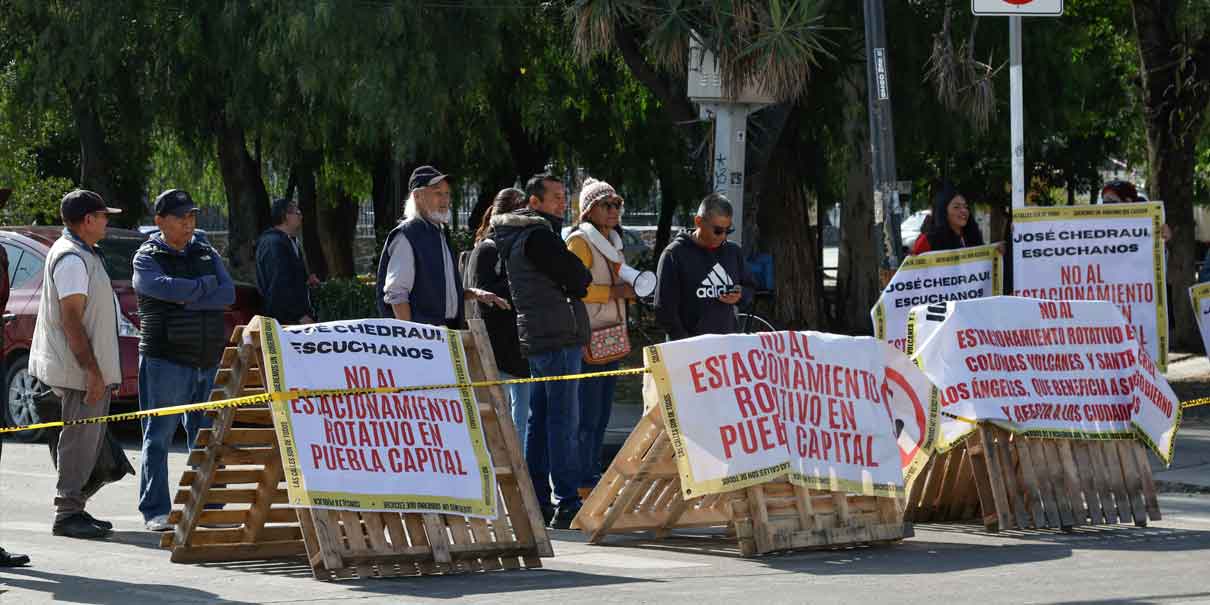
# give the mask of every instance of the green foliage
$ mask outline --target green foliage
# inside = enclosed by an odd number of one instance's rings
[[[334,279],[323,282],[312,291],[313,301],[317,309],[320,321],[331,321],[377,317],[377,311],[374,298],[374,284],[355,279]]]

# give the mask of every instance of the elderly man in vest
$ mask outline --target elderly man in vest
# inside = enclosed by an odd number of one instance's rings
[[[452,328],[460,327],[463,320],[463,301],[472,299],[504,309],[510,308],[507,301],[490,292],[473,288],[464,288],[457,270],[457,264],[442,227],[451,221],[450,201],[451,191],[447,176],[431,166],[420,166],[410,176],[404,219],[387,236],[377,271],[376,302],[380,316]]]
[[[224,309],[235,300],[234,285],[219,254],[204,240],[195,236],[197,208],[187,191],[169,190],[158,195],[155,204],[155,223],[160,230],[139,248],[134,258],[133,286],[137,294],[141,327],[139,374],[139,406],[143,410],[209,400],[218,364],[226,342]],[[184,424],[188,447],[192,447],[200,430],[208,424],[208,419],[199,411],[184,414],[143,418],[139,508],[148,530],[161,532],[172,528],[167,519],[171,508],[167,455],[178,425]]]
[[[38,313],[28,363],[31,374],[52,388],[61,401],[63,421],[108,415],[111,391],[122,381],[117,335],[119,307],[97,243],[105,236],[109,216],[122,210],[108,207],[100,195],[92,191],[76,190],[67,194],[61,201],[61,216],[66,226],[61,237],[53,244],[46,258]],[[58,475],[55,519],[52,531],[54,535],[85,539],[105,537],[111,533],[112,524],[95,519],[85,511],[86,498],[81,491],[91,474],[103,443],[105,424],[86,424],[63,428],[57,448]]]

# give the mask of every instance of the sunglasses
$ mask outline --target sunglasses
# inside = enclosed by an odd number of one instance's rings
[[[732,227],[727,228],[716,226],[711,226],[714,235],[719,236],[726,234],[727,235],[733,234],[736,230]]]

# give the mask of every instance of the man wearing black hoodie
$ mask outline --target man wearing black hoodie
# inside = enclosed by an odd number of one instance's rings
[[[727,240],[727,235],[735,230],[731,227],[733,210],[728,200],[721,194],[713,193],[704,198],[694,219],[695,230],[680,233],[663,251],[658,264],[657,273],[659,286],[655,298],[656,316],[672,341],[704,334],[730,334],[738,331],[735,305],[749,303],[754,295],[755,281],[746,266],[740,246]]]
[[[582,300],[593,278],[578,257],[567,248],[560,236],[566,205],[565,191],[561,181],[543,173],[531,178],[526,187],[529,208],[493,217],[491,222],[500,260],[507,275],[517,314],[518,335],[522,354],[526,356],[532,377],[558,376],[581,372],[582,348],[589,339],[589,320]],[[529,423],[525,454],[537,497],[545,517],[554,529],[567,529],[582,503],[577,491],[581,481],[577,447],[579,420],[578,381],[554,381],[535,384],[531,395]],[[551,481],[559,501],[557,509],[550,504]]]

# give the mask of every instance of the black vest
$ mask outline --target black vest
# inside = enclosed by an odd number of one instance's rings
[[[185,310],[185,305],[137,294],[141,336],[139,347],[140,354],[195,368],[211,368],[217,366],[226,345],[224,311]],[[137,253],[150,255],[168,277],[195,279],[207,275],[216,275],[212,257],[215,253],[210,246],[194,240],[183,255],[171,253],[151,242],[144,243]]]
[[[413,322],[458,328],[463,321],[463,289],[452,247],[446,246],[455,281],[454,287],[457,299],[456,318],[446,319],[446,285],[443,251],[444,234],[440,228],[420,218],[404,220],[388,234],[378,266],[376,288],[376,304],[381,317],[394,318],[393,310],[383,301],[385,281],[390,260],[391,249],[397,237],[401,234],[406,237],[413,251],[415,277],[409,300]]]

